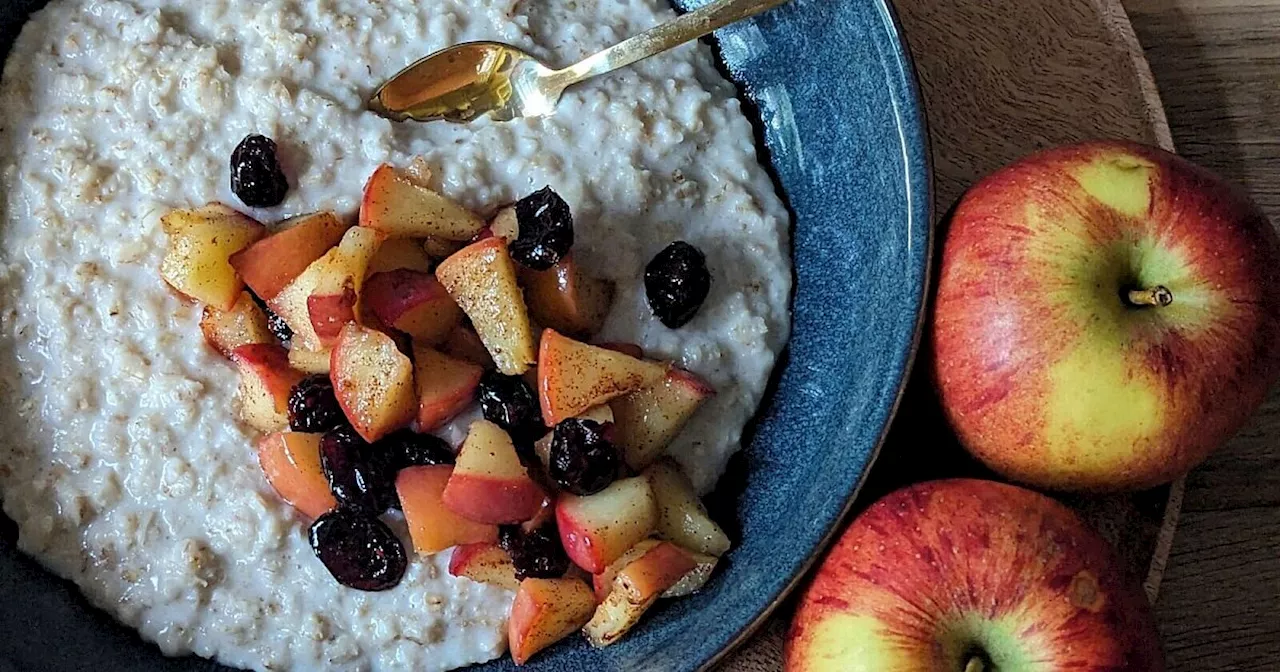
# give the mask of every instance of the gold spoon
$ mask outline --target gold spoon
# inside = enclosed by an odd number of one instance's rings
[[[418,121],[446,120],[463,124],[487,113],[497,120],[542,116],[552,113],[566,88],[583,80],[610,72],[708,34],[724,26],[780,5],[788,0],[716,0],[702,7],[619,43],[566,68],[555,70],[514,46],[496,42],[470,42],[443,49],[412,64],[383,84],[369,100],[369,108],[377,114],[396,121],[411,119]]]

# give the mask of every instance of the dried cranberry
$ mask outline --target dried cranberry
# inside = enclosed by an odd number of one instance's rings
[[[570,561],[563,547],[556,523],[552,520],[529,532],[523,532],[519,525],[503,526],[499,528],[499,544],[512,559],[517,579],[536,578],[560,578],[568,571]]]
[[[268,207],[278,205],[283,201],[288,189],[287,179],[278,160],[276,142],[256,133],[245,137],[232,152],[230,160],[230,184],[232,190],[244,204],[253,207]]]
[[[435,435],[418,433],[405,429],[390,434],[376,442],[371,449],[393,473],[407,467],[429,465],[455,464],[455,455],[447,443]]]
[[[402,543],[388,527],[373,515],[347,508],[338,508],[323,514],[312,523],[309,532],[309,540],[313,551],[336,580],[343,585],[363,591],[379,591],[391,588],[399,583],[407,569],[407,557]]]
[[[545,432],[538,399],[525,380],[518,376],[508,376],[493,370],[486,370],[481,378],[477,394],[484,418],[504,428],[517,444],[530,443]]]
[[[575,418],[570,418],[560,422],[555,428],[552,440],[548,471],[549,475],[560,488],[578,495],[591,495],[608,487],[616,479],[619,463],[618,451],[606,438],[603,427],[595,421]]]
[[[321,467],[336,500],[342,505],[376,514],[396,506],[396,497],[393,479],[384,462],[377,457],[372,446],[364,441],[350,425],[341,425],[328,431],[321,439],[320,448]]]
[[[666,326],[673,329],[684,325],[696,314],[709,292],[711,277],[707,268],[705,256],[698,249],[683,241],[676,241],[657,254],[646,267],[644,281],[647,298],[653,314]]]
[[[288,401],[288,412],[290,428],[295,431],[304,432],[323,432],[348,422],[336,398],[331,380],[327,375],[317,374],[303,379],[292,388]]]
[[[510,256],[516,261],[532,270],[547,270],[568,253],[574,242],[573,218],[568,204],[548,186],[516,202],[515,207],[518,229],[518,238],[509,245]]]

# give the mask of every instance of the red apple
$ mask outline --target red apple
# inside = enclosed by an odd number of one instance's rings
[[[274,298],[284,287],[310,265],[337,244],[348,227],[331,212],[320,212],[291,218],[280,224],[281,230],[231,255],[229,262],[243,280],[261,299],[268,300]]]
[[[632,628],[659,597],[696,567],[696,562],[690,553],[669,542],[660,542],[641,552],[632,560],[616,571],[605,590],[603,599],[582,632],[593,647],[604,647],[616,642]],[[602,592],[598,583],[596,593],[598,598]]]
[[[455,359],[425,346],[414,346],[415,379],[419,402],[417,421],[419,431],[429,431],[439,427],[472,404],[483,371],[480,367],[465,361]]]
[[[656,529],[658,518],[658,506],[648,480],[643,477],[634,477],[616,481],[600,492],[584,497],[561,492],[556,507],[557,522],[563,545],[569,558],[582,569],[594,574],[603,572],[612,563]]]
[[[933,326],[934,372],[945,412],[965,446],[993,469],[1013,479],[1046,488],[1096,491],[1143,488],[1172,480],[1188,471],[1233,434],[1259,405],[1280,371],[1280,244],[1265,216],[1240,192],[1208,172],[1162,150],[1121,142],[1098,142],[1050,150],[1024,159],[976,184],[956,207],[944,246]]]
[[[526,371],[536,360],[535,338],[531,330],[523,294],[517,282],[515,265],[510,257],[505,239],[492,237],[469,245],[443,261],[436,269],[436,277],[471,320],[479,337],[501,372],[508,375],[517,375]]]
[[[616,351],[580,342],[562,335],[551,329],[542,332],[537,364],[538,376],[538,389],[543,416],[549,426],[625,394],[656,384],[662,380],[666,372],[666,365],[638,359]]]
[[[291,389],[306,375],[290,366],[287,351],[277,343],[254,343],[240,346],[231,351],[230,356],[240,372],[240,382],[238,390],[239,417],[253,428],[261,432],[272,432],[284,429],[288,426],[287,406]]]
[[[705,400],[714,394],[714,389],[699,377],[683,369],[672,367],[659,383],[610,401],[615,423],[614,442],[621,450],[625,461],[633,470],[642,470],[659,457]]]
[[[918,670],[1068,670],[1158,672],[1164,669],[1158,639],[1145,599],[1126,579],[1108,544],[1066,507],[1045,496],[1013,486],[986,481],[960,479],[917,484],[888,495],[858,517],[835,546],[803,596],[787,638],[784,667],[788,672]]]
[[[452,512],[443,504],[443,494],[454,468],[450,465],[410,466],[399,471],[396,477],[396,490],[415,551],[420,554],[432,554],[454,546],[478,543],[492,543],[497,541],[498,527],[470,521]]]
[[[542,325],[572,336],[590,337],[601,329],[612,303],[614,286],[612,282],[586,275],[570,253],[549,269],[540,272],[521,267],[520,278],[525,289],[530,317]]]
[[[438,344],[448,337],[454,326],[458,324],[462,313],[458,306],[435,277],[429,273],[406,269],[397,269],[371,274],[366,281],[363,296],[365,304],[381,323],[405,333],[417,343],[428,345]]]
[[[450,558],[449,573],[454,576],[463,577],[479,582],[487,583],[511,590],[516,590],[519,585],[512,560],[509,554],[495,543],[481,542],[455,547]]]
[[[518,665],[525,663],[536,653],[576,631],[590,619],[596,607],[593,591],[582,581],[575,578],[543,579],[532,578],[521,581],[508,619],[508,640],[513,661]]]
[[[445,505],[459,515],[478,522],[493,524],[511,524],[529,520],[539,512],[546,494],[534,480],[520,461],[512,440],[502,428],[486,420],[478,420],[472,424],[459,452],[454,472],[443,495]]]
[[[412,421],[418,409],[418,399],[414,381],[413,364],[386,334],[350,322],[342,330],[331,355],[331,378],[337,400],[355,430],[369,443]]]
[[[306,516],[313,519],[337,506],[321,467],[319,449],[322,433],[276,432],[265,437],[259,442],[258,451],[259,462],[268,481],[279,496]]]
[[[486,226],[484,221],[467,209],[427,187],[401,174],[387,163],[377,168],[367,181],[361,203],[359,225],[381,231],[391,238],[419,238],[434,236],[452,240],[468,240]]]

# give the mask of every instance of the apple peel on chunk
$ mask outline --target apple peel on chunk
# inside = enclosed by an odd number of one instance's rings
[[[429,236],[452,240],[469,240],[484,228],[484,221],[473,212],[418,182],[401,174],[388,164],[381,164],[366,182],[360,207],[359,226],[381,231],[393,238],[424,238]]]
[[[348,227],[333,212],[317,212],[282,221],[280,230],[231,255],[230,263],[247,285],[263,300],[270,300],[313,262],[339,243]]]
[[[232,309],[245,285],[229,261],[232,255],[266,235],[266,228],[259,222],[223,204],[214,202],[196,209],[171,211],[161,217],[162,228],[168,236],[168,244],[160,265],[160,275],[170,286],[184,296],[213,306],[224,311]]]
[[[446,339],[461,319],[461,310],[438,280],[429,273],[406,269],[398,269],[371,274],[366,281],[363,296],[366,306],[380,322],[411,337],[415,343],[434,345]]]
[[[612,282],[586,275],[570,253],[546,271],[536,271],[525,268],[520,269],[520,277],[525,289],[530,317],[544,326],[572,336],[590,337],[600,330],[607,316],[612,303],[615,288]]]
[[[432,554],[451,547],[471,544],[496,542],[498,535],[498,527],[475,522],[453,513],[443,502],[443,493],[455,467],[450,465],[410,466],[399,471],[396,478],[396,490],[415,551],[420,554]]]
[[[671,541],[686,549],[715,556],[723,555],[731,546],[730,540],[720,527],[712,521],[689,481],[680,469],[668,460],[660,460],[645,470],[644,477],[648,479],[657,502],[658,516],[656,527],[658,536]]]
[[[500,371],[507,375],[523,374],[536,360],[535,342],[522,292],[517,282],[515,266],[509,255],[506,243],[502,238],[491,237],[469,245],[443,261],[436,269],[436,276],[457,303],[471,320],[478,335]]]
[[[310,264],[275,296],[267,303],[290,327],[294,333],[292,346],[318,351],[329,349],[336,341],[342,327],[356,318],[357,305],[369,262],[382,242],[382,235],[372,230],[355,227],[346,231],[338,245]]]
[[[610,401],[615,423],[614,442],[621,449],[624,460],[633,470],[641,471],[657,459],[706,399],[716,394],[714,389],[699,377],[683,369],[672,367],[660,383]]]
[[[592,574],[603,572],[613,562],[655,530],[658,519],[658,505],[648,480],[642,476],[618,480],[600,492],[585,497],[563,492],[559,495],[556,506],[556,516],[562,544],[571,560],[578,566]]]
[[[508,640],[513,661],[518,665],[524,664],[535,654],[579,629],[590,620],[596,608],[596,603],[591,589],[581,580],[574,578],[544,579],[529,578],[521,581],[511,608],[508,624]]]
[[[520,582],[516,577],[513,562],[509,554],[495,543],[482,542],[458,546],[453,549],[448,570],[451,575],[497,586],[510,590],[517,590]]]
[[[528,520],[539,512],[546,494],[521,463],[511,438],[501,427],[487,420],[478,420],[472,424],[459,452],[453,474],[444,493],[444,503],[455,513],[478,522],[494,524],[512,524]]]
[[[415,345],[413,349],[418,402],[417,426],[420,431],[428,431],[438,428],[472,404],[483,372],[482,368],[469,362],[453,358],[428,347]]]
[[[224,357],[229,357],[231,352],[239,346],[253,344],[269,344],[276,343],[275,337],[269,328],[266,316],[248,292],[241,292],[238,299],[230,310],[221,310],[212,305],[205,305],[200,322],[200,328],[207,342]]]
[[[283,347],[275,343],[242,345],[231,351],[230,357],[240,372],[240,381],[237,393],[240,418],[254,429],[264,433],[285,429],[288,425],[287,406],[291,389],[306,375],[290,366],[287,353]]]
[[[352,426],[365,440],[371,443],[391,432],[410,423],[417,412],[418,400],[414,383],[413,364],[399,349],[394,341],[385,334],[350,322],[342,330],[331,355],[331,377],[336,398]]]
[[[322,433],[276,432],[263,438],[258,445],[258,456],[260,465],[268,481],[279,496],[308,518],[314,519],[337,506],[321,466],[319,451]]]
[[[641,360],[616,351],[580,342],[562,335],[554,330],[546,329],[542,334],[538,360],[538,390],[542,412],[549,426],[621,396],[656,384],[662,380],[667,370],[667,365]]]
[[[645,612],[660,596],[696,567],[695,559],[685,550],[669,542],[657,542],[637,554],[636,558],[617,571],[606,589],[606,594],[583,631],[592,647],[604,647],[616,642],[638,622]],[[602,588],[597,584],[596,593],[598,598]]]

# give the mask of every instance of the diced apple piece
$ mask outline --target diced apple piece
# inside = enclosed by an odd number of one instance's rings
[[[714,388],[687,370],[671,367],[662,382],[610,401],[615,421],[614,443],[621,449],[625,461],[633,470],[641,471],[659,457],[703,402],[714,394]]]
[[[498,238],[489,238],[467,246],[444,261],[436,268],[436,276],[461,308],[470,318],[479,336],[501,372],[508,375],[520,375],[535,362],[534,340],[522,292],[517,282],[514,263],[510,258],[505,240]]]
[[[240,418],[256,430],[266,433],[284,429],[288,426],[287,405],[291,389],[306,375],[290,366],[287,353],[283,347],[275,343],[242,345],[232,350],[230,356],[240,372],[240,382],[238,393]]]
[[[317,350],[312,350],[296,344],[289,349],[288,360],[294,368],[309,374],[330,374],[331,349]]]
[[[377,273],[401,269],[406,269],[430,274],[431,268],[431,260],[420,242],[409,239],[393,238],[385,241],[379,248],[369,265],[368,271],[370,275]]]
[[[272,299],[267,304],[285,320],[294,332],[293,346],[299,346],[313,350],[325,350],[332,346],[343,326],[354,319],[368,264],[383,241],[380,233],[367,229],[355,227],[346,231],[338,245],[310,264]]]
[[[205,305],[199,326],[207,342],[223,356],[229,356],[231,351],[240,346],[258,343],[275,343],[276,339],[268,327],[266,315],[247,292],[241,292],[234,306],[226,312],[211,305]]]
[[[259,461],[268,481],[279,496],[307,517],[314,519],[337,505],[321,467],[319,449],[322,433],[277,432],[264,437],[258,444]]]
[[[414,346],[415,381],[417,386],[418,402],[417,424],[420,431],[429,431],[439,427],[472,404],[483,370],[477,365],[450,357],[425,346]]]
[[[592,576],[593,588],[598,602],[602,602],[609,594],[613,587],[613,583],[619,571],[639,558],[659,544],[668,543],[657,539],[644,539],[629,549],[613,562],[602,572]]]
[[[522,522],[531,519],[540,509],[545,493],[521,463],[511,438],[501,427],[486,420],[478,420],[472,424],[457,457],[454,473],[444,493],[444,502],[452,511],[477,522],[496,524],[506,524]]]
[[[648,479],[657,502],[658,516],[656,531],[659,537],[669,540],[686,549],[700,553],[718,556],[723,555],[731,546],[730,540],[720,527],[708,516],[705,508],[688,480],[678,467],[666,460],[660,460],[646,469],[643,476]]]
[[[575,262],[572,253],[544,272],[521,268],[520,277],[526,292],[526,299],[531,318],[545,326],[565,334],[581,337],[589,337],[600,330],[612,304],[614,286],[612,282],[587,276]]]
[[[406,269],[374,273],[367,279],[364,290],[364,303],[381,323],[405,333],[418,343],[432,345],[442,342],[459,322],[462,313],[458,306],[435,277],[428,273]]]
[[[508,640],[513,661],[518,665],[524,664],[535,654],[579,629],[590,619],[597,606],[592,592],[583,581],[573,578],[554,579],[526,579],[520,582],[510,613],[508,624]]]
[[[492,218],[488,228],[491,235],[503,238],[509,243],[515,241],[519,236],[518,219],[514,205],[501,208]]]
[[[463,577],[479,582],[487,583],[511,590],[517,590],[520,581],[516,578],[514,565],[508,553],[496,544],[483,542],[455,547],[450,558],[449,573],[454,576]]]
[[[593,495],[583,497],[562,492],[557,502],[557,521],[562,543],[570,559],[581,568],[593,574],[600,573],[630,548],[654,531],[658,518],[658,506],[648,481],[643,476],[617,480],[605,489]]]
[[[664,377],[667,366],[639,359],[608,349],[590,345],[568,338],[551,329],[543,331],[538,360],[539,383],[538,388],[543,416],[549,426],[623,395],[656,384]]]
[[[331,212],[320,212],[295,217],[280,223],[281,229],[232,255],[229,261],[247,285],[262,299],[270,300],[313,262],[339,243],[348,227]]]
[[[365,185],[360,211],[360,226],[379,230],[394,238],[420,238],[431,236],[452,240],[469,240],[485,226],[484,221],[474,213],[444,196],[401,174],[388,164],[383,164],[376,169]]]
[[[418,400],[413,377],[413,364],[400,350],[392,339],[383,333],[351,323],[343,328],[331,356],[331,375],[337,400],[353,427],[366,441],[372,442],[412,421],[418,409]]]
[[[607,593],[583,631],[592,647],[604,647],[616,642],[637,623],[643,614],[662,594],[697,565],[688,552],[669,542],[661,542],[648,549],[616,572]]]
[[[467,242],[450,240],[432,236],[423,238],[422,247],[425,253],[433,260],[441,260],[455,253],[466,246]]]
[[[710,578],[719,560],[717,556],[687,551],[695,562],[695,566],[678,581],[662,593],[660,597],[665,598],[674,598],[683,597],[697,592],[702,589]]]
[[[441,351],[452,357],[475,364],[484,369],[494,368],[495,364],[492,358],[477,334],[471,329],[462,325],[458,325],[453,329],[440,346]]]
[[[600,347],[627,355],[639,359],[644,359],[644,354],[643,349],[638,345],[630,343],[610,342],[597,344]]]
[[[479,543],[495,543],[499,532],[496,526],[478,523],[459,516],[443,504],[442,496],[454,469],[451,465],[411,466],[400,470],[396,478],[396,490],[415,551],[420,554],[431,554],[456,546]]]
[[[195,210],[175,210],[161,217],[162,227],[169,238],[166,252],[161,263],[160,274],[169,285],[185,296],[212,305],[221,310],[231,310],[245,285],[228,260],[232,255],[266,235],[266,228],[255,220],[220,203],[211,203]]]

